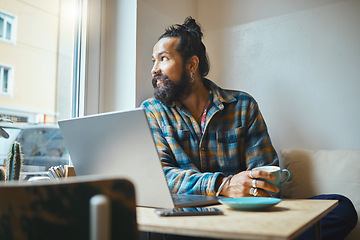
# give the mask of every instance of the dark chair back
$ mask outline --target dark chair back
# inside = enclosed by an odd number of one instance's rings
[[[83,239],[90,240],[90,199],[96,195],[102,195],[109,199],[111,208],[110,215],[110,239],[116,239],[133,240],[138,239],[139,234],[137,229],[135,192],[132,183],[126,180],[114,178],[104,179],[99,179],[79,177],[75,177],[67,180],[62,179],[57,182],[27,182],[13,183],[9,182],[0,184],[0,239],[9,240],[13,239],[20,240],[37,240],[74,239],[78,240]]]

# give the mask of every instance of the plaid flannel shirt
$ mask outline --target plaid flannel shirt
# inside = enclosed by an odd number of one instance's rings
[[[145,109],[155,142],[170,189],[174,193],[212,195],[216,195],[215,182],[219,175],[226,176],[259,166],[268,165],[278,165],[278,158],[267,131],[267,128],[256,102],[251,96],[243,92],[222,89],[209,80],[205,80],[205,86],[213,92],[213,100],[210,104],[206,117],[206,122],[204,132],[202,132],[196,120],[186,108],[179,102],[173,103],[170,107],[153,98],[144,101],[141,106]]]

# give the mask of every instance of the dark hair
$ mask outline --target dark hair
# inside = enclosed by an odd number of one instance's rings
[[[199,58],[199,70],[202,77],[205,77],[209,72],[209,61],[206,52],[206,48],[202,41],[203,34],[200,27],[192,17],[187,17],[182,25],[178,24],[173,25],[167,28],[164,34],[160,36],[158,40],[167,37],[178,37],[180,40],[176,50],[180,52],[184,63],[190,58],[195,55]]]

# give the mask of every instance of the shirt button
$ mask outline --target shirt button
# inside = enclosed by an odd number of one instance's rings
[[[202,146],[201,151],[203,151],[204,153],[205,149],[204,146],[203,148]]]

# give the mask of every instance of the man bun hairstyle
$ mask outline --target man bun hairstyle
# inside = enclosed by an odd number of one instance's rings
[[[193,56],[196,55],[199,59],[199,70],[202,77],[205,77],[209,72],[209,62],[208,57],[206,53],[206,48],[202,41],[203,34],[200,25],[196,23],[195,19],[191,17],[187,17],[182,25],[178,24],[172,25],[166,29],[164,34],[160,36],[158,40],[168,37],[178,37],[180,40],[176,50],[181,54],[184,63]]]

